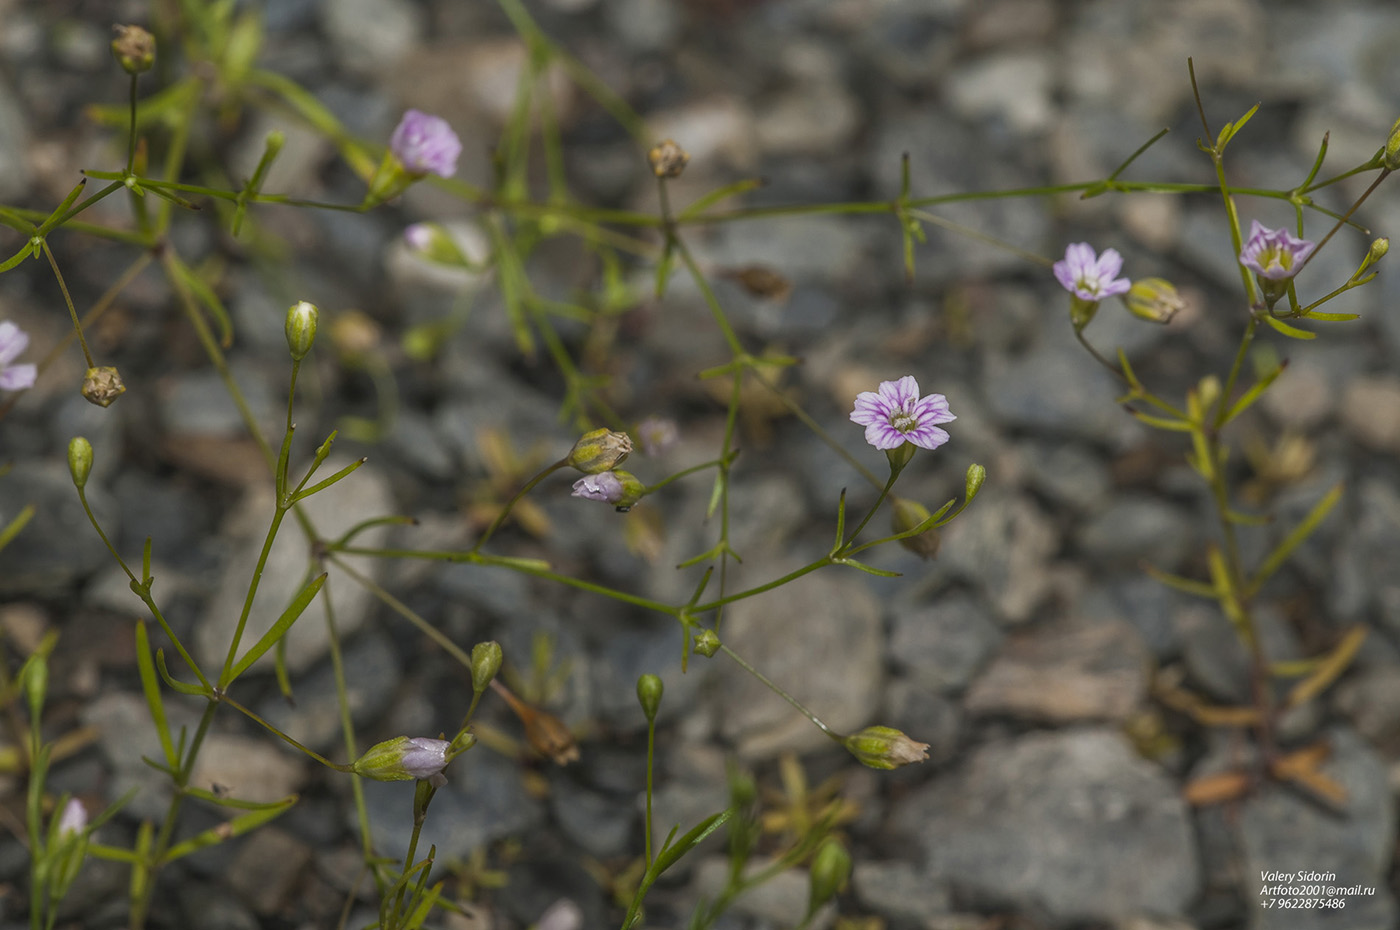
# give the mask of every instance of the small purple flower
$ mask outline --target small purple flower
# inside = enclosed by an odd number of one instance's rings
[[[1250,235],[1239,256],[1239,262],[1263,278],[1273,281],[1280,281],[1292,278],[1315,248],[1315,242],[1294,237],[1285,229],[1271,230],[1254,219],[1251,226]]]
[[[9,364],[25,351],[29,342],[29,336],[11,321],[0,321],[0,389],[14,391],[31,388],[36,380],[37,370],[34,364],[13,365]]]
[[[409,108],[391,135],[390,149],[408,172],[418,175],[432,173],[448,179],[454,176],[462,144],[447,122],[439,117]]]
[[[58,826],[58,838],[80,834],[86,829],[88,821],[87,812],[81,801],[76,798],[70,798],[61,813]]]
[[[850,420],[866,427],[865,438],[874,447],[881,450],[893,450],[908,442],[925,449],[935,449],[949,440],[948,434],[936,425],[957,419],[949,411],[946,398],[938,393],[919,398],[919,386],[914,376],[905,376],[896,382],[887,381],[880,384],[878,392],[863,392],[858,395]]]
[[[650,416],[638,423],[635,431],[645,455],[654,457],[662,454],[679,442],[679,433],[677,425],[672,419],[655,416]]]
[[[1088,243],[1074,243],[1067,247],[1064,259],[1053,264],[1053,271],[1056,278],[1066,290],[1085,301],[1099,301],[1105,298],[1127,292],[1132,284],[1128,279],[1116,277],[1122,267],[1122,257],[1116,250],[1108,248],[1099,257]]]
[[[572,496],[608,503],[615,504],[622,500],[625,492],[622,482],[612,470],[596,474],[586,475],[575,482],[572,487]]]
[[[448,741],[423,737],[409,738],[403,750],[402,763],[403,770],[416,779],[428,779],[441,773],[446,764],[446,753],[452,744]]]

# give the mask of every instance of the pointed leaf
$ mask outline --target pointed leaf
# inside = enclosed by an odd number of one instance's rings
[[[1315,333],[1300,329],[1289,325],[1269,314],[1263,314],[1262,319],[1274,329],[1280,333],[1291,338],[1309,340],[1316,338]]]
[[[238,662],[227,676],[226,687],[282,638],[310,603],[325,582],[328,574],[323,572],[306,585],[272,626]]]
[[[1270,553],[1247,586],[1247,593],[1252,596],[1272,574],[1278,570],[1291,554],[1313,531],[1340,499],[1344,485],[1340,483],[1329,490],[1292,532]]]

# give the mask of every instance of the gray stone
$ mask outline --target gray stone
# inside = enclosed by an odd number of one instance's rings
[[[1183,656],[1194,680],[1216,699],[1244,704],[1250,702],[1250,658],[1232,625],[1216,608],[1189,605],[1177,615],[1177,630],[1182,642]],[[1276,612],[1255,608],[1254,617],[1263,653],[1271,663],[1301,659],[1301,648],[1294,633]]]
[[[803,923],[809,901],[810,881],[803,870],[789,869],[779,872],[771,878],[754,886],[736,898],[730,906],[731,913],[752,917],[774,926],[797,926],[801,924],[816,930],[825,930],[835,918],[835,907],[829,902],[809,922]],[[730,866],[727,857],[711,856],[699,862],[694,885],[700,896],[713,902],[728,884]],[[745,867],[744,876],[749,877],[774,864],[772,859],[755,858]]]
[[[1135,713],[1147,696],[1150,655],[1134,630],[1124,622],[1109,621],[1091,624],[1078,623],[1038,626],[1008,640],[986,671],[970,686],[965,707],[973,714],[1006,714],[1029,719],[1061,723],[1088,720],[1124,721]]]
[[[19,103],[12,91],[8,81],[0,81],[0,196],[9,201],[21,196],[30,189],[32,183],[28,153],[31,149],[29,124]]]
[[[937,779],[899,802],[890,820],[915,836],[926,852],[929,881],[950,882],[956,891],[992,905],[1044,911],[1054,923],[1122,920],[1138,914],[1181,915],[1194,899],[1199,885],[1198,863],[1188,813],[1174,783],[1157,767],[1137,756],[1122,735],[1108,729],[1078,729],[990,743],[979,748],[956,772]]]
[[[1175,614],[1186,602],[1186,596],[1145,575],[1135,573],[1108,578],[1102,585],[1090,586],[1078,605],[1077,614],[1085,620],[1094,621],[1107,619],[1124,620],[1130,623],[1158,661],[1174,658],[1181,648],[1175,625]]]
[[[1347,800],[1333,812],[1276,783],[1266,783],[1239,805],[1237,815],[1225,822],[1238,854],[1237,873],[1242,876],[1243,896],[1247,902],[1261,901],[1261,887],[1293,884],[1299,888],[1308,882],[1261,881],[1263,871],[1334,873],[1319,884],[1344,888],[1375,889],[1336,896],[1345,899],[1344,908],[1312,910],[1252,907],[1249,927],[1254,930],[1358,930],[1394,925],[1398,908],[1386,882],[1392,855],[1396,813],[1384,763],[1350,729],[1334,728],[1326,734],[1333,754],[1319,771],[1346,790]],[[1196,774],[1220,771],[1239,753],[1226,749],[1204,759]],[[1228,816],[1223,808],[1209,808],[1201,815],[1219,821]],[[1286,896],[1272,894],[1263,896],[1277,900]]]
[[[1075,343],[1068,323],[1063,328],[1055,326],[1027,352],[1016,356],[992,356],[987,359],[981,387],[990,412],[1001,425],[1062,438],[1067,435],[1098,442],[1111,442],[1137,431],[1137,426],[1114,401],[1121,393],[1122,385],[1105,369],[1086,356],[1083,349]]]
[[[642,840],[643,828],[639,825],[631,798],[624,799],[608,795],[576,781],[568,771],[554,768],[550,772],[550,791],[548,797],[551,813],[562,832],[589,854],[602,859],[624,855]]]
[[[172,443],[184,438],[243,436],[246,430],[241,414],[218,373],[210,369],[165,377],[159,385],[162,420]],[[285,428],[285,389],[281,401],[275,399],[269,380],[263,373],[250,366],[234,364],[231,368],[234,378],[264,434],[273,437],[274,446]]]
[[[1000,629],[989,619],[987,610],[974,598],[960,594],[953,594],[941,598],[934,604],[894,611],[889,643],[890,661],[913,681],[944,692],[954,692],[963,689],[995,654],[1003,639]]]
[[[225,538],[239,541],[231,544],[232,554],[196,633],[194,653],[206,666],[216,669],[222,665],[237,625],[274,509],[271,488],[259,484],[248,491],[238,512],[223,532]],[[240,657],[270,628],[307,581],[306,541],[295,520],[289,515],[283,522],[266,563],[239,648]],[[334,539],[365,520],[395,513],[385,477],[368,463],[334,485],[302,501],[301,508],[322,538]],[[285,637],[288,669],[300,673],[325,654],[330,638],[318,595]],[[370,592],[331,565],[326,585],[333,597],[338,633],[348,637],[361,627],[374,602]],[[386,526],[375,526],[356,536],[355,545],[372,548],[384,545]],[[344,559],[355,571],[377,579],[383,562],[352,556]],[[332,455],[312,479],[313,483],[349,464],[345,459]],[[270,654],[256,662],[252,669],[272,669]],[[296,476],[305,465],[294,464],[291,472]]]
[[[862,906],[889,919],[916,922],[924,920],[930,915],[950,911],[951,901],[948,886],[941,882],[931,881],[923,871],[910,863],[902,861],[859,860],[854,864],[850,886]]]
[[[985,488],[976,501],[944,530],[939,560],[956,574],[976,584],[985,600],[992,604],[1002,619],[1015,624],[1026,621],[1052,588],[1047,563],[1058,547],[1057,535],[1052,524],[1031,500]]]
[[[419,43],[424,30],[424,12],[408,0],[338,0],[338,2],[320,4],[321,24],[335,48],[337,58],[346,70],[359,75],[386,74]]]
[[[306,781],[309,760],[300,754],[293,756],[281,751],[270,734],[258,739],[222,733],[211,733],[205,739],[190,778],[190,785],[238,800],[266,803],[282,800],[297,792]]]
[[[216,930],[259,930],[260,922],[251,909],[226,889],[216,884],[186,880],[179,884],[176,890],[187,925]]]
[[[653,849],[657,849],[674,827],[681,836],[707,818],[728,809],[731,802],[727,781],[727,759],[725,754],[704,743],[682,743],[669,753],[662,771],[657,775],[653,797],[652,841]],[[722,830],[702,841],[698,851],[680,859],[670,871],[685,875],[693,868],[704,850],[723,849]],[[645,794],[639,793],[637,800],[638,811],[644,810]]]
[[[1400,747],[1400,678],[1392,665],[1369,668],[1347,678],[1336,689],[1333,695],[1333,705],[1350,719],[1358,732],[1387,755],[1393,756]],[[1368,642],[1362,649],[1370,647]]]
[[[961,739],[965,726],[965,717],[960,702],[935,690],[904,679],[896,678],[887,687],[884,712],[879,719],[879,724],[891,726],[904,732],[913,740],[927,745],[927,765],[936,766],[954,758],[961,749]]]
[[[946,90],[947,98],[954,112],[967,119],[994,118],[1004,123],[1015,133],[1028,135],[1046,130],[1056,114],[1052,101],[1054,67],[1049,53],[1037,50],[1017,49],[964,62],[950,74]]]
[[[334,673],[329,664],[324,664],[293,680],[293,702],[288,702],[278,693],[269,696],[259,707],[259,714],[275,727],[302,744],[337,757],[342,754],[343,740],[339,702]],[[395,698],[403,675],[393,645],[382,631],[371,629],[355,639],[342,643],[342,657],[347,694],[352,720],[360,728],[378,718]]]
[[[1179,507],[1148,497],[1123,495],[1111,501],[1106,508],[1091,518],[1077,534],[1077,542],[1090,564],[1122,568],[1138,566],[1144,562],[1166,571],[1175,571],[1190,549],[1194,540],[1192,522]]]
[[[455,760],[447,772],[448,786],[436,793],[429,808],[418,845],[418,856],[425,856],[430,845],[436,845],[439,858],[464,859],[476,848],[502,837],[518,834],[537,826],[544,814],[540,803],[528,794],[516,763],[480,746]],[[401,862],[407,852],[412,833],[414,785],[408,782],[378,782],[366,780],[363,785],[377,852]],[[353,811],[349,822],[353,825]]]
[[[870,723],[878,704],[883,672],[880,607],[863,579],[853,571],[825,569],[790,583],[781,590],[739,601],[728,608],[721,634],[724,642],[838,732],[853,732]],[[831,741],[809,721],[742,668],[725,658],[718,668],[715,707],[724,737],[737,743],[740,756],[751,759],[771,758],[785,751],[801,751],[829,745]],[[795,567],[769,564],[761,577],[778,577]]]
[[[1079,444],[1031,442],[1018,447],[1023,460],[1026,477],[1031,487],[1055,501],[1080,510],[1086,510],[1100,504],[1110,496],[1112,489],[1110,472],[1101,458]]]
[[[228,883],[259,915],[268,916],[276,914],[287,904],[300,881],[301,873],[311,862],[312,852],[310,847],[292,834],[274,825],[266,825],[253,832],[241,846],[226,877]]]
[[[824,155],[848,145],[860,125],[861,112],[859,102],[841,86],[828,80],[821,80],[789,91],[768,102],[759,112],[756,121],[758,143],[765,153],[781,155],[796,154]]]
[[[154,778],[152,769],[143,762],[143,757],[163,762],[165,758],[146,702],[140,694],[110,692],[84,707],[81,717],[84,724],[97,730],[99,747],[113,770],[110,788],[113,797],[133,788],[139,789],[124,811],[126,815],[155,820],[165,816],[171,794],[170,779]],[[182,729],[193,733],[199,718],[195,706],[184,701],[166,700],[164,709],[173,739]]]
[[[35,508],[34,515],[14,541],[0,552],[0,596],[12,597],[22,595],[65,596],[71,593],[84,577],[102,567],[112,557],[83,510],[66,464],[58,461],[20,461],[0,481],[0,527],[6,526],[31,504]],[[99,485],[91,482],[86,489],[87,499],[109,539],[115,537],[120,530],[117,507]]]
[[[596,712],[601,722],[620,732],[633,732],[646,729],[646,721],[636,695],[636,682],[641,675],[651,673],[661,677],[665,690],[657,717],[658,723],[669,722],[686,715],[696,704],[704,670],[691,665],[689,674],[681,673],[683,637],[677,625],[667,618],[658,621],[655,630],[622,631],[608,637],[598,660],[593,665],[593,691],[596,697]],[[692,656],[691,663],[705,663],[705,658]]]
[[[1375,451],[1393,453],[1400,452],[1400,379],[1391,376],[1359,377],[1347,387],[1342,403],[1342,421],[1350,435],[1364,446]]]

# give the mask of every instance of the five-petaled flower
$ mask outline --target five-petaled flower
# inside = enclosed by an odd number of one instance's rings
[[[882,382],[877,392],[863,392],[858,395],[850,420],[866,427],[865,437],[870,444],[880,450],[893,450],[907,442],[930,451],[949,441],[949,434],[936,426],[957,419],[949,411],[947,400],[943,395],[933,394],[920,398],[918,385],[915,377],[906,375],[897,381]]]
[[[1239,261],[1261,277],[1271,281],[1280,281],[1292,278],[1315,248],[1315,244],[1311,241],[1294,237],[1285,229],[1271,230],[1255,220],[1251,224],[1250,235],[1239,256]]]
[[[408,109],[390,137],[390,150],[408,172],[421,175],[431,173],[447,178],[454,177],[462,144],[447,122],[441,118],[413,109]]]
[[[15,391],[32,387],[36,380],[37,370],[34,364],[11,364],[28,346],[29,336],[15,324],[9,321],[0,321],[0,389]]]
[[[1053,264],[1053,272],[1060,284],[1071,293],[1082,300],[1096,302],[1108,297],[1123,294],[1129,290],[1131,283],[1128,279],[1116,277],[1122,268],[1122,256],[1111,247],[1098,256],[1088,243],[1074,243],[1067,247],[1064,259]]]

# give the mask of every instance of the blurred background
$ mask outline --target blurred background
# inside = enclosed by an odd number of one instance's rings
[[[1287,357],[1288,371],[1229,433],[1238,506],[1277,517],[1241,534],[1247,560],[1259,560],[1333,485],[1344,483],[1341,504],[1255,602],[1267,654],[1277,662],[1324,654],[1359,624],[1368,637],[1339,684],[1283,722],[1284,746],[1327,745],[1325,772],[1348,792],[1336,806],[1274,784],[1226,804],[1194,809],[1181,799],[1187,780],[1250,758],[1241,730],[1201,727],[1161,697],[1185,689],[1221,705],[1249,701],[1246,655],[1216,607],[1150,580],[1142,564],[1202,579],[1216,518],[1180,434],[1149,431],[1116,404],[1120,386],[1074,342],[1066,297],[1044,265],[1076,241],[1119,250],[1128,276],[1169,278],[1187,301],[1170,325],[1149,325],[1107,302],[1084,335],[1108,357],[1121,346],[1144,381],[1177,403],[1203,374],[1227,372],[1248,312],[1218,194],[1016,197],[937,206],[908,278],[893,214],[764,216],[681,229],[747,350],[798,356],[801,365],[771,372],[781,391],[878,475],[886,466],[847,417],[856,394],[909,373],[950,402],[952,441],[908,467],[898,493],[933,507],[960,494],[969,463],[989,469],[981,498],[945,532],[934,560],[888,546],[870,559],[897,579],[827,569],[727,612],[724,640],[839,730],[885,723],[930,744],[931,761],[887,774],[862,769],[777,698],[723,659],[681,661],[681,635],[668,618],[501,570],[404,560],[353,563],[461,646],[500,639],[517,689],[565,719],[580,738],[581,759],[564,769],[528,756],[505,705],[488,701],[481,722],[501,738],[462,757],[434,804],[427,835],[483,927],[525,927],[567,897],[590,928],[619,922],[610,894],[642,849],[645,725],[632,689],[643,671],[664,677],[656,814],[661,833],[724,808],[730,759],[757,777],[772,850],[801,818],[837,802],[857,871],[828,927],[953,928],[1381,928],[1395,925],[1394,792],[1400,781],[1400,372],[1400,278],[1390,270],[1325,309],[1362,315],[1302,343],[1262,334],[1246,371]],[[1325,179],[1374,156],[1400,112],[1400,10],[1388,3],[1221,0],[528,0],[537,26],[643,117],[650,139],[674,138],[692,157],[669,193],[677,208],[733,181],[761,177],[762,186],[714,209],[894,199],[905,153],[914,197],[1101,180],[1162,128],[1170,128],[1121,178],[1213,184],[1186,64],[1191,57],[1211,132],[1262,104],[1225,157],[1232,186],[1288,190],[1304,182],[1326,137]],[[169,241],[215,288],[234,324],[228,366],[265,431],[280,436],[289,370],[281,320],[300,298],[323,313],[296,413],[300,462],[331,429],[341,429],[333,462],[370,462],[309,509],[328,536],[373,515],[412,515],[418,524],[366,535],[365,545],[466,549],[520,481],[565,453],[583,426],[561,404],[568,383],[545,346],[523,352],[495,270],[447,273],[408,253],[401,231],[416,220],[446,223],[471,257],[485,257],[508,216],[425,183],[369,214],[257,206],[236,238],[222,210],[178,213]],[[273,503],[263,458],[162,276],[144,270],[87,332],[98,363],[118,366],[129,391],[107,410],[78,395],[85,363],[70,345],[0,420],[0,522],[32,502],[38,515],[0,556],[0,624],[12,662],[57,627],[49,727],[88,735],[50,780],[100,807],[134,784],[147,787],[101,837],[118,846],[165,809],[130,644],[140,605],[78,506],[63,457],[72,435],[89,437],[97,456],[88,492],[115,546],[130,560],[151,536],[157,596],[175,628],[205,656],[224,649]],[[465,143],[457,179],[488,191],[528,54],[504,9],[487,0],[273,0],[261,6],[261,66],[300,82],[357,137],[382,145],[407,106],[443,116]],[[695,375],[730,358],[698,289],[682,272],[655,299],[656,230],[618,225],[642,253],[610,267],[563,225],[538,236],[520,257],[537,295],[597,310],[588,320],[555,319],[563,346],[624,422],[671,418],[680,441],[628,466],[647,482],[716,456],[728,390]],[[203,775],[249,798],[302,792],[303,802],[269,828],[182,861],[166,875],[153,926],[331,927],[360,864],[345,782],[222,714]],[[128,84],[109,56],[111,23],[150,23],[155,3],[0,0],[0,202],[51,211],[87,168],[119,169],[125,142],[91,108],[123,105]],[[730,589],[765,582],[826,553],[841,490],[858,513],[877,492],[760,383],[744,393],[732,501]],[[715,543],[708,475],[681,481],[624,515],[569,496],[565,478],[547,480],[492,549],[672,604],[689,598],[699,574],[673,567]],[[342,573],[331,579],[361,742],[454,729],[472,695],[463,667]],[[215,91],[190,141],[193,183],[236,187],[255,167],[270,130],[287,136],[264,190],[353,205],[365,189],[328,140],[280,106],[234,106]],[[658,193],[639,140],[556,66],[548,76],[568,192],[581,204],[655,213]],[[242,701],[318,752],[343,755],[323,624],[308,614],[288,649],[297,703],[287,705],[266,668],[240,683]],[[48,263],[28,262],[0,276],[0,314],[32,334],[28,360],[40,361],[71,329]],[[1297,281],[1305,302],[1341,284],[1397,214],[1397,189],[1385,183],[1335,238]],[[138,257],[133,247],[63,230],[49,240],[81,313]],[[677,926],[724,881],[723,843],[712,840],[653,892],[647,926]],[[1260,907],[1258,874],[1303,868],[1364,889],[1339,910],[1283,911]],[[90,858],[70,904],[74,926],[122,926],[125,870]],[[802,918],[807,879],[795,873],[736,903],[720,927],[788,927]],[[401,856],[410,824],[407,786],[371,784],[367,788],[377,848]],[[286,533],[266,587],[289,591],[304,571],[304,545]],[[1276,198],[1238,197],[1241,221],[1291,226],[1294,210]],[[1340,214],[1375,180],[1368,172],[1317,193],[1318,203]],[[0,846],[8,901],[26,881],[25,850],[9,837]],[[161,64],[139,85],[146,100],[179,73],[179,53],[162,35]],[[83,218],[125,227],[129,206],[114,196]],[[0,781],[7,811],[21,811],[23,782]],[[188,808],[186,829],[205,829],[222,815]],[[1305,234],[1317,241],[1332,224],[1308,211]],[[531,197],[543,197],[546,162],[535,156]],[[5,256],[24,240],[0,230]]]

